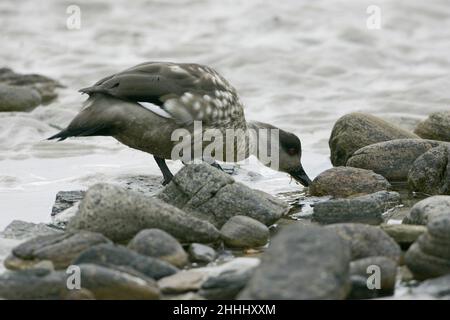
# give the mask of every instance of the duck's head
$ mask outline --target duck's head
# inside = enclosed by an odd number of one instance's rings
[[[267,149],[272,151],[268,153],[276,152],[277,164],[276,168],[273,165],[273,161],[265,161],[268,159],[262,159],[261,154],[258,152],[253,151],[254,154],[267,166],[282,172],[286,172],[293,178],[304,186],[310,186],[311,181],[303,168],[301,161],[302,151],[300,139],[294,134],[283,130],[266,123],[252,121],[248,123],[251,130],[252,128],[256,133],[257,138],[256,139],[259,146],[265,145],[266,142]],[[267,135],[261,135],[259,131],[261,129],[270,129],[271,134]],[[277,147],[272,150],[271,146],[272,146],[271,141],[278,141]],[[267,139],[270,135],[271,139]],[[271,159],[273,160],[273,156],[271,155]],[[260,150],[258,146],[258,151]]]
[[[306,187],[310,185],[311,181],[304,169],[301,163],[302,149],[300,140],[295,134],[279,129],[279,171],[286,172],[297,181]]]

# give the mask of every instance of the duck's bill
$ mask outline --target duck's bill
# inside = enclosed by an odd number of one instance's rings
[[[293,170],[289,171],[289,173],[293,178],[304,186],[307,187],[311,184],[311,180],[310,179],[304,170],[302,166],[299,167]]]

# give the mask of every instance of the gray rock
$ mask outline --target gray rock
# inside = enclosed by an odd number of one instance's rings
[[[416,203],[411,209],[409,213],[403,220],[403,224],[410,224],[427,225],[428,221],[433,217],[444,214],[448,214],[450,211],[450,196],[439,195],[435,196],[429,197]]]
[[[145,256],[137,253],[124,247],[111,244],[101,244],[92,247],[84,251],[71,263],[75,265],[84,264],[94,264],[103,266],[114,269],[118,267],[129,268],[134,270],[150,278],[157,279],[175,274],[178,270],[177,268],[166,262],[155,258]]]
[[[385,232],[399,244],[402,249],[407,249],[413,243],[417,240],[419,236],[426,232],[426,227],[418,225],[398,224],[383,224],[379,227]]]
[[[304,225],[296,223],[285,228],[274,237],[270,246],[263,256],[261,265],[256,270],[244,290],[238,295],[238,299],[344,299],[350,290],[349,273],[350,251],[348,245],[334,232],[326,228],[310,225]]]
[[[444,299],[450,299],[450,274],[436,278],[427,280],[416,287],[412,289],[413,294],[422,295],[426,294],[435,298]]]
[[[0,237],[11,239],[17,239],[22,240],[32,238],[37,236],[44,235],[59,234],[64,231],[50,227],[43,223],[36,224],[19,220],[14,220],[0,233]]]
[[[80,204],[78,214],[68,223],[67,230],[88,230],[102,233],[114,241],[128,241],[141,230],[151,228],[157,228],[165,231],[183,242],[213,242],[219,239],[219,231],[211,224],[186,214],[177,208],[158,199],[146,196],[137,192],[129,191],[117,186],[108,184],[97,184],[89,188]]]
[[[271,225],[287,213],[289,209],[287,204],[266,193],[257,190],[253,190],[242,184],[234,181],[232,177],[221,171],[207,164],[194,164],[186,166],[179,171],[173,179],[159,195],[159,198],[179,208],[195,217],[208,221],[219,229],[231,216],[240,215],[248,216],[261,222],[267,225]]]
[[[206,281],[209,275],[210,271],[200,268],[194,269],[184,270],[173,275],[163,278],[158,281],[158,285],[161,290],[164,294],[178,294],[187,292],[192,291],[197,291],[201,288],[202,284]]]
[[[420,156],[415,160],[408,174],[408,184],[412,190],[424,193],[430,195],[450,195],[450,146],[443,145],[431,149]]]
[[[10,239],[0,237],[0,274],[2,274],[6,270],[4,266],[4,260],[10,255],[13,248],[18,246],[24,240]]]
[[[346,167],[336,167],[327,170],[318,175],[313,181],[309,187],[309,193],[313,196],[323,196],[330,195],[336,198],[343,198],[355,195],[368,194],[384,190],[389,190],[391,187],[390,183],[382,176],[371,171],[358,168]]]
[[[21,87],[25,89],[32,89],[39,93],[40,99],[43,104],[47,104],[53,101],[57,97],[56,88],[63,87],[59,82],[48,77],[42,75],[34,74],[19,74],[14,72],[8,68],[0,68],[0,84],[8,85],[13,86],[17,86]]]
[[[28,270],[23,270],[15,272],[8,272],[0,275],[0,298],[15,300],[30,299],[63,299],[69,292],[66,285],[66,279],[67,275],[63,272],[53,272],[43,269],[32,269]]]
[[[21,244],[13,249],[11,255],[5,260],[4,264],[8,269],[15,270],[28,268],[43,260],[50,260],[54,265],[56,269],[63,269],[70,265],[73,260],[83,251],[97,244],[106,243],[111,242],[101,234],[87,231],[80,232],[70,232],[59,234],[39,236],[31,239]]]
[[[157,229],[146,229],[139,232],[128,244],[128,248],[146,256],[158,258],[180,268],[184,266],[188,263],[188,255],[177,240],[169,234],[164,231]]]
[[[437,112],[430,114],[428,118],[422,122],[418,124],[414,132],[421,137],[427,139],[446,141],[450,141],[450,111],[444,111],[442,112]]]
[[[190,260],[193,262],[207,263],[211,262],[215,259],[217,255],[216,251],[212,248],[206,245],[197,243],[192,243],[189,247],[188,252]]]
[[[221,232],[221,236],[226,246],[240,248],[251,248],[264,246],[268,242],[269,236],[269,229],[262,223],[249,217],[237,215],[231,218],[223,225],[220,231]]]
[[[79,265],[81,272],[81,286],[84,288],[89,290],[94,295],[96,299],[117,300],[152,300],[160,298],[160,292],[156,282],[148,278],[143,278],[124,272],[114,269],[104,268],[106,267],[90,264],[82,264]]]
[[[329,200],[317,203],[314,206],[312,218],[313,221],[323,224],[350,222],[377,225],[383,222],[383,213],[394,207],[400,203],[400,195],[396,192],[381,191],[367,195],[346,199],[337,199]]]
[[[352,291],[349,298],[354,299],[364,299],[385,296],[394,294],[397,272],[397,263],[388,257],[380,256],[378,257],[370,257],[352,261],[350,265],[350,272],[351,276],[357,279],[356,286],[352,286]],[[380,288],[369,289],[367,285],[367,281],[370,276],[374,275],[374,271],[369,267],[378,267],[380,272]],[[359,286],[359,279],[361,276],[364,280],[364,286]],[[372,280],[370,284],[374,284]]]
[[[41,98],[38,92],[34,89],[26,87],[4,85],[0,83],[0,112],[17,112],[30,111],[41,103]]]
[[[341,238],[345,240],[351,249],[351,257],[352,261],[369,257],[380,256],[384,256],[389,258],[396,262],[400,262],[401,250],[398,244],[380,228],[368,225],[353,223],[345,223],[343,224],[336,224],[327,226],[326,228],[336,231]]]
[[[413,274],[414,278],[418,280],[423,280],[427,279],[441,276],[450,273],[450,260],[445,259],[437,256],[431,255],[426,253],[421,250],[419,242],[416,242],[410,247],[405,255],[405,260],[406,264]]]
[[[82,200],[85,194],[85,191],[79,190],[75,190],[77,191],[59,191],[56,195],[56,197],[54,205],[53,204],[51,215],[55,216],[59,213],[71,207],[76,203]]]
[[[406,181],[408,173],[412,167],[414,162],[418,157],[432,148],[440,145],[440,142],[430,140],[414,139],[399,139],[373,144],[357,150],[353,154],[348,160],[346,164],[348,166],[371,170],[383,176],[390,181]]]
[[[235,299],[239,293],[246,285],[250,279],[253,274],[255,267],[249,268],[242,268],[233,270],[229,270],[214,276],[210,276],[202,285],[199,291],[199,295],[207,299],[214,300],[221,300],[225,299],[228,300]]]
[[[331,152],[331,161],[334,166],[341,166],[346,165],[347,161],[355,151],[361,148],[375,143],[397,139],[419,138],[418,136],[370,114],[358,113],[351,113],[342,117],[335,123],[329,140],[329,144]]]

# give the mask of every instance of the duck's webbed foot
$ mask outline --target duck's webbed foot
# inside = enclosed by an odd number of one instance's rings
[[[165,161],[165,159],[155,156],[154,157],[154,158],[163,175],[163,179],[162,184],[164,186],[168,184],[172,179],[173,178],[173,174],[170,171]]]

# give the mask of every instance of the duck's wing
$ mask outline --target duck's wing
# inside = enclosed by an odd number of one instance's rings
[[[138,65],[116,74],[107,77],[99,81],[93,86],[79,90],[86,94],[102,93],[126,100],[137,102],[144,107],[149,103],[157,106],[166,112],[180,124],[189,124],[196,120],[200,120],[206,124],[212,124],[232,121],[243,117],[243,108],[235,89],[219,74],[211,68],[196,64],[180,64],[164,62],[146,62]]]

